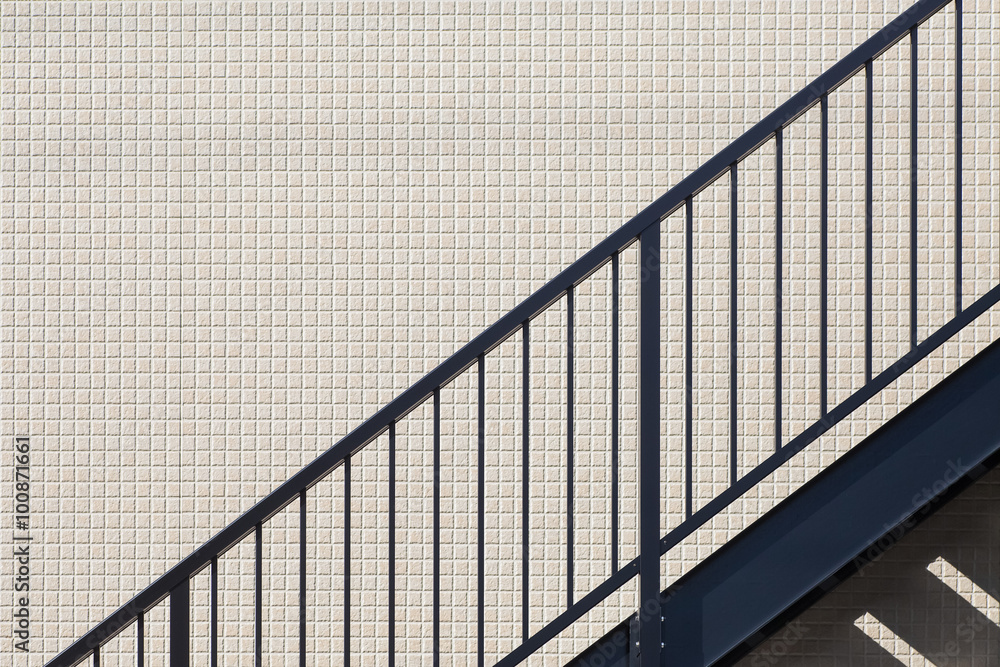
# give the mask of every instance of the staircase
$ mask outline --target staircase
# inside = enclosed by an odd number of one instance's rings
[[[879,555],[1000,461],[1000,340],[913,404],[663,592],[661,609],[665,656],[672,665],[731,665],[811,603]],[[614,638],[627,636],[636,618],[620,625],[571,664],[581,666],[607,663],[609,657],[628,665],[628,646],[615,644]]]
[[[637,612],[572,661],[572,665],[731,665],[871,559],[919,523],[1000,461],[1000,342],[992,345],[668,587],[660,565],[663,557],[960,332],[1000,301],[1000,284],[964,308],[962,290],[961,67],[955,67],[954,292],[947,323],[921,340],[917,328],[917,85],[911,85],[909,314],[910,350],[894,364],[876,374],[873,361],[873,124],[874,61],[909,36],[911,84],[918,81],[918,27],[941,10],[955,11],[956,44],[961,45],[961,0],[921,0],[806,87],[259,502],[46,664],[67,667],[89,659],[100,665],[101,647],[130,625],[137,624],[138,664],[143,665],[145,616],[160,603],[169,606],[169,660],[171,667],[187,667],[191,660],[191,579],[206,570],[211,576],[209,639],[211,665],[218,664],[218,558],[249,537],[255,545],[255,665],[262,665],[262,534],[275,514],[297,505],[299,517],[299,660],[306,665],[306,635],[312,612],[307,605],[309,490],[382,435],[389,442],[389,653],[385,662],[395,665],[397,614],[396,579],[396,427],[410,413],[427,404],[433,411],[433,615],[434,665],[441,659],[441,389],[465,373],[477,389],[477,470],[478,516],[476,553],[477,604],[467,612],[477,620],[478,664],[485,665],[485,546],[489,538],[484,527],[486,436],[486,358],[506,340],[519,333],[524,346],[522,373],[529,375],[532,321],[560,301],[566,308],[567,532],[567,581],[565,610],[532,632],[527,587],[521,595],[522,641],[496,665],[517,666],[635,579],[639,581]],[[818,104],[821,142],[819,388],[817,421],[787,442],[781,441],[781,345],[776,346],[776,439],[773,452],[749,472],[739,472],[737,338],[739,322],[737,268],[741,163],[767,145],[774,147],[776,317],[775,340],[782,341],[781,283],[788,269],[782,257],[784,136]],[[582,597],[574,597],[573,540],[574,292],[598,270],[610,267],[612,349],[618,351],[624,325],[620,320],[620,279],[634,251],[638,281],[638,556],[626,563],[617,562],[620,500],[614,490],[611,498],[612,574]],[[829,94],[857,76],[865,83],[865,264],[864,385],[837,405],[830,405],[829,358]],[[728,177],[730,238],[728,487],[705,504],[695,497],[693,348],[695,203],[701,192],[723,177]],[[660,242],[666,218],[683,219],[685,288],[684,305],[684,521],[663,535],[661,452],[661,283],[666,269]],[[622,439],[619,433],[619,358],[611,358],[611,460],[617,462]],[[528,470],[528,382],[523,382],[524,470]],[[525,549],[518,565],[525,581],[531,564]],[[525,501],[522,528],[526,545],[530,528]],[[529,476],[523,473],[523,499],[529,498]],[[350,619],[350,595],[346,595],[345,619]]]

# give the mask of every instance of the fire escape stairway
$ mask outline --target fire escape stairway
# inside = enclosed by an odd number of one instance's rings
[[[567,602],[541,625],[531,605],[529,548],[520,549],[521,561],[501,564],[521,578],[520,628],[505,628],[505,636],[519,635],[518,642],[494,663],[499,667],[519,665],[635,579],[641,604],[633,616],[573,661],[572,665],[696,666],[731,663],[858,567],[886,534],[908,529],[994,464],[1000,441],[1000,343],[995,343],[707,558],[664,592],[661,558],[999,302],[1000,285],[976,294],[962,293],[962,0],[920,0],[455,353],[49,661],[48,667],[71,667],[87,660],[99,667],[103,648],[127,627],[136,626],[139,666],[144,665],[144,621],[157,605],[169,606],[169,666],[190,667],[192,642],[191,579],[202,572],[211,575],[210,622],[196,626],[207,635],[211,664],[220,664],[217,581],[219,559],[244,540],[255,543],[254,664],[263,665],[263,542],[270,520],[284,510],[299,512],[299,664],[336,662],[341,656],[308,655],[308,632],[317,612],[309,607],[310,533],[316,519],[307,512],[307,495],[336,468],[344,467],[344,495],[349,501],[352,457],[380,437],[388,444],[387,531],[388,608],[384,627],[389,665],[395,665],[396,628],[403,623],[396,587],[396,428],[412,411],[433,406],[433,531],[433,621],[420,629],[429,645],[427,663],[439,664],[442,657],[441,586],[441,390],[463,373],[478,392],[471,408],[469,461],[479,485],[468,506],[478,506],[477,543],[465,545],[475,559],[476,586],[468,591],[467,621],[476,623],[476,665],[487,665],[485,585],[487,531],[483,508],[497,501],[484,493],[486,453],[496,446],[486,435],[486,359],[506,340],[519,335],[524,366],[513,370],[522,387],[522,460],[502,463],[521,467],[521,545],[531,545],[529,452],[531,445],[529,380],[532,322],[557,302],[564,303],[566,347],[558,351],[566,372],[566,483],[565,589],[543,593]],[[575,588],[573,564],[574,342],[574,290],[601,269],[610,274],[607,321],[611,333],[608,448],[611,464],[608,577],[581,597]],[[906,202],[888,202],[909,225],[909,347],[903,357],[881,370],[873,359],[873,210],[874,62],[908,37],[910,65],[909,125],[911,158],[908,217]],[[864,383],[838,405],[829,404],[828,282],[829,95],[854,77],[865,86],[864,227],[857,230],[857,248],[864,244]],[[783,175],[801,161],[785,158],[784,133],[793,124],[816,121],[815,107],[820,113],[819,290],[818,401],[807,409],[821,418],[790,439],[782,439],[782,280],[793,273],[783,263]],[[773,452],[751,469],[739,469],[738,380],[740,201],[746,186],[740,164],[766,144],[773,169],[775,267],[775,439]],[[693,377],[695,202],[719,178],[729,181],[729,436],[726,440],[728,487],[706,503],[691,488],[696,475],[692,433],[695,395]],[[919,27],[947,6],[954,10],[954,161],[935,155],[936,163],[954,165],[954,253],[939,270],[955,276],[953,299],[931,299],[933,322],[947,322],[935,331],[917,331],[918,137]],[[684,451],[685,497],[669,499],[684,509],[684,519],[666,535],[662,535],[661,388],[662,303],[661,282],[679,274],[683,264],[683,357],[670,366],[683,369],[683,405],[670,406],[685,418]],[[621,342],[637,340],[637,427],[628,437],[637,454],[638,542],[633,560],[620,562],[618,478]],[[620,317],[622,275],[637,277],[636,322]],[[344,596],[345,663],[350,651],[351,594]],[[345,590],[350,591],[351,549],[344,549]],[[351,502],[344,503],[345,542],[349,544]],[[965,266],[966,276],[981,278],[991,267]],[[661,263],[661,259],[663,246],[677,251]]]

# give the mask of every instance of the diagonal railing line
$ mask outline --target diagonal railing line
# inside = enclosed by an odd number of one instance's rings
[[[920,0],[791,98],[618,229],[400,395],[269,494],[48,663],[50,667],[74,666],[133,621],[254,531],[348,459],[470,367],[573,288],[609,262],[652,225],[669,216],[796,119],[952,0]],[[597,590],[575,603],[564,615],[593,598]],[[710,507],[711,503],[687,520],[692,521]],[[631,562],[611,578],[615,579],[632,566]]]

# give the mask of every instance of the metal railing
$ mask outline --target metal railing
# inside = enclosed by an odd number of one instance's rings
[[[389,665],[393,665],[396,639],[396,423],[428,400],[433,402],[433,661],[437,664],[441,637],[440,521],[441,388],[470,368],[478,379],[477,664],[484,665],[485,356],[517,332],[523,333],[522,540],[529,542],[529,323],[565,295],[567,312],[567,598],[565,611],[533,634],[529,630],[528,585],[521,587],[522,643],[496,665],[507,667],[521,662],[637,575],[642,612],[638,616],[638,660],[643,667],[660,665],[660,557],[1000,300],[1000,286],[962,310],[961,0],[956,0],[954,272],[955,271],[954,318],[921,342],[917,336],[917,28],[952,0],[921,0],[583,256],[49,662],[50,667],[70,667],[93,655],[93,663],[99,666],[101,645],[134,622],[138,626],[138,666],[144,663],[144,616],[168,596],[170,608],[169,647],[172,667],[188,666],[190,648],[190,579],[208,567],[210,570],[210,664],[218,663],[218,557],[253,533],[255,546],[255,665],[262,664],[262,529],[269,519],[296,500],[299,501],[299,664],[305,665],[307,609],[307,497],[310,488],[336,468],[345,465],[344,638],[350,638],[350,470],[353,455],[386,432],[389,444]],[[910,36],[910,352],[879,375],[872,376],[873,61],[904,37]],[[611,575],[586,595],[574,600],[573,569],[573,365],[574,288],[609,262],[611,269]],[[739,163],[773,138],[775,143],[775,452],[742,477],[737,474],[737,281]],[[821,130],[819,420],[782,445],[783,130],[819,103]],[[833,409],[828,409],[828,94],[859,73],[865,77],[865,385]],[[693,482],[693,202],[700,192],[727,173],[730,176],[729,488],[695,512]],[[683,209],[685,219],[685,519],[665,536],[661,534],[660,471],[660,221]],[[622,250],[638,242],[639,295],[639,557],[620,565],[618,555],[619,281]],[[528,582],[530,563],[523,550],[521,576]],[[345,665],[351,660],[345,639]]]

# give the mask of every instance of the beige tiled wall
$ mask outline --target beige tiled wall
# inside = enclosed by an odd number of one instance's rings
[[[908,3],[730,2],[1,2],[0,22],[0,434],[31,436],[33,451],[33,650],[16,665],[41,665],[875,31]],[[566,605],[565,303],[560,301],[531,324],[530,627],[536,631]],[[994,0],[964,0],[964,305],[1000,281],[1000,9]],[[740,471],[745,473],[773,447],[774,147],[771,141],[740,165],[739,295]],[[518,643],[521,624],[521,339],[519,332],[487,357],[487,656],[499,657]],[[785,131],[784,442],[818,417],[818,109]],[[609,278],[605,267],[576,290],[575,596],[609,575]],[[875,64],[875,371],[894,363],[908,344],[908,43],[904,41]],[[830,96],[830,402],[841,401],[862,383],[863,82],[855,80]],[[696,507],[725,488],[728,441],[728,175],[696,199]],[[921,29],[919,315],[921,337],[948,319],[952,289],[952,13],[948,10]],[[476,502],[474,376],[464,375],[442,390],[442,648],[449,664],[467,664],[474,649]],[[994,337],[1000,328],[993,312],[664,558],[664,570],[672,580]],[[431,648],[430,408],[424,406],[398,424],[398,664],[425,664]],[[388,439],[383,436],[357,457],[351,470],[352,646],[356,664],[379,664],[386,648]],[[310,495],[310,664],[336,664],[343,650],[344,470],[338,469]],[[683,219],[676,215],[663,222],[664,526],[676,526],[683,513]],[[268,664],[284,664],[297,647],[297,514],[286,509],[265,526]],[[621,559],[635,554],[635,252],[622,253]],[[247,541],[220,559],[222,646],[228,664],[245,664],[252,650],[253,545]],[[544,649],[532,664],[560,664],[635,606],[630,587]],[[11,559],[0,558],[0,654],[9,655]],[[194,578],[197,664],[206,663],[207,577]],[[148,655],[164,653],[167,613],[162,604],[146,618]],[[106,647],[101,664],[133,664],[134,627]],[[5,492],[0,531],[10,535],[9,494]]]

